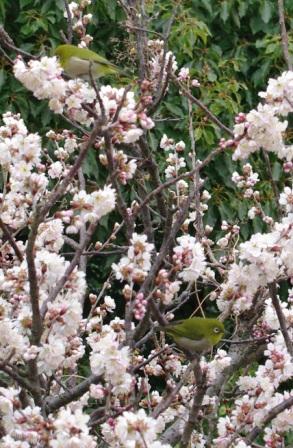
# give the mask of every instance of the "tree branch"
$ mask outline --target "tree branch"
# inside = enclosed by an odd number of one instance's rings
[[[59,280],[55,287],[41,307],[41,315],[43,319],[47,311],[48,303],[53,301],[62,289],[69,278],[71,274],[79,262],[85,248],[90,241],[95,231],[97,225],[97,221],[93,223],[91,223],[79,247],[76,251],[74,256],[70,264],[67,268],[63,275]]]
[[[293,357],[293,345],[289,334],[287,328],[285,317],[283,313],[277,293],[276,284],[272,282],[269,286],[270,296],[271,294],[272,303],[275,309],[279,322],[281,331],[283,335],[287,349],[289,354]]]
[[[23,260],[23,255],[19,248],[18,247],[16,242],[13,236],[10,231],[8,226],[3,222],[1,218],[0,219],[0,227],[5,237],[9,242],[20,262],[24,261]]]
[[[292,396],[285,400],[281,403],[273,407],[268,413],[259,426],[255,426],[246,437],[245,439],[249,442],[251,442],[262,432],[263,428],[282,412],[292,407],[293,405],[293,396]]]
[[[191,362],[185,371],[183,376],[174,389],[165,397],[161,400],[152,413],[151,416],[155,419],[168,408],[184,384],[192,370],[194,366],[195,361]]]
[[[227,133],[232,137],[234,137],[233,131],[223,124],[206,106],[198,99],[192,95],[189,91],[176,77],[176,76],[171,74],[171,77],[175,84],[179,87],[181,92],[193,103],[195,104],[203,110],[210,120]]]
[[[278,0],[278,5],[279,21],[281,33],[281,37],[283,52],[284,58],[286,62],[288,69],[288,70],[292,70],[292,64],[290,58],[288,40],[288,35],[286,30],[285,19],[284,8],[284,4],[283,0]]]
[[[63,393],[55,397],[47,399],[45,407],[48,414],[57,410],[61,407],[66,405],[79,398],[87,392],[92,384],[98,384],[102,380],[102,376],[92,374],[86,379],[76,386],[70,390]]]
[[[189,414],[188,420],[185,425],[181,439],[180,448],[187,448],[193,431],[195,427],[197,421],[197,417],[202,405],[203,399],[207,388],[206,375],[202,370],[199,363],[199,358],[193,366],[194,375],[196,382],[196,392],[193,398],[193,402]]]
[[[67,0],[63,0],[67,15],[67,36],[66,43],[71,44],[72,42],[73,35],[72,18],[71,12]]]

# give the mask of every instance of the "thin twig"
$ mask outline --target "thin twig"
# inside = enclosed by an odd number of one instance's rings
[[[1,45],[9,49],[10,50],[14,51],[18,54],[26,58],[33,59],[38,59],[38,57],[31,54],[15,46],[13,40],[5,30],[3,26],[0,25],[0,41]]]
[[[3,222],[1,218],[0,219],[0,227],[3,232],[4,236],[6,237],[14,251],[20,262],[24,261],[23,260],[23,255],[19,248],[18,247],[16,242],[13,236],[10,231],[8,226]]]
[[[272,331],[272,333],[263,337],[252,339],[236,340],[222,339],[221,342],[223,342],[236,345],[247,344],[255,344],[262,343],[267,341],[268,342],[270,338],[276,334],[276,331]]]
[[[96,82],[93,75],[92,68],[93,62],[92,64],[92,60],[89,65],[89,75],[91,83],[95,91],[98,102],[100,107],[101,115],[102,125],[105,125],[106,123],[106,113],[104,103],[102,99]]]
[[[293,346],[292,341],[288,332],[285,317],[283,313],[277,293],[276,283],[271,283],[269,286],[270,295],[272,300],[272,303],[275,309],[279,322],[281,331],[283,335],[287,349],[289,354],[293,357]]]
[[[203,110],[209,119],[232,137],[234,137],[233,131],[225,125],[207,108],[200,100],[193,96],[185,86],[179,81],[175,75],[171,75],[171,77],[175,84],[177,84],[180,89],[180,90],[186,97]]]
[[[133,216],[136,217],[142,207],[146,205],[150,200],[153,197],[159,194],[163,190],[175,184],[181,180],[187,178],[191,177],[195,174],[197,170],[199,171],[203,169],[215,156],[223,152],[223,148],[220,147],[210,153],[202,162],[193,169],[167,181],[165,183],[161,184],[156,188],[149,193],[134,211]]]
[[[165,218],[167,213],[164,196],[160,190],[156,190],[158,188],[161,186],[160,171],[158,166],[155,160],[154,160],[152,152],[148,144],[145,135],[139,139],[139,145],[141,152],[143,159],[144,157],[145,163],[146,168],[150,176],[152,189],[157,191],[156,196],[157,194],[156,202],[157,200],[157,206],[160,213],[163,218]]]
[[[196,382],[196,390],[195,394],[193,398],[193,402],[190,410],[188,419],[184,427],[180,445],[180,448],[186,448],[189,444],[189,442],[197,421],[199,412],[201,408],[204,397],[207,387],[207,382],[206,373],[202,371],[199,363],[199,359],[196,359],[193,363],[193,367],[194,375]]]
[[[108,164],[109,171],[112,176],[112,182],[116,192],[117,204],[117,208],[125,223],[126,231],[128,242],[133,234],[134,222],[133,218],[129,215],[127,206],[122,194],[120,186],[118,181],[115,175],[114,176],[115,170],[115,163],[113,149],[110,132],[107,130],[104,134],[105,147]]]
[[[102,380],[102,376],[92,374],[86,379],[72,389],[52,398],[48,398],[46,402],[46,409],[48,413],[50,413],[71,402],[78,399],[86,393],[89,389],[92,384],[98,384]]]
[[[275,199],[275,204],[277,212],[277,216],[279,220],[280,219],[282,215],[282,211],[279,202],[279,193],[277,185],[273,178],[273,174],[269,156],[267,152],[268,151],[263,150],[263,155],[266,163],[268,176],[269,176]]]
[[[9,64],[12,66],[14,65],[14,61],[10,58],[3,48],[0,45],[0,51]]]
[[[288,69],[288,70],[292,70],[292,64],[290,58],[288,40],[288,35],[286,30],[285,19],[284,8],[284,4],[283,0],[278,0],[278,5],[279,21],[281,33],[281,37],[283,52],[284,58],[286,62]]]
[[[29,391],[34,397],[37,391],[35,385],[33,385],[27,380],[21,376],[16,372],[11,367],[2,365],[4,366],[0,366],[0,370],[1,370],[5,373],[11,378],[16,381],[17,384],[22,387],[28,391]]]
[[[190,363],[186,370],[185,371],[181,379],[177,384],[175,388],[165,397],[163,398],[155,408],[151,416],[155,419],[168,408],[182,387],[187,379],[193,368],[193,363]]]
[[[168,350],[172,347],[172,345],[170,346],[166,346],[161,349],[152,355],[147,359],[139,364],[133,367],[132,372],[133,373],[134,373],[138,370],[140,370],[140,369],[148,364],[154,359],[159,356],[164,352]]]
[[[27,242],[26,253],[26,258],[28,270],[28,274],[30,297],[31,304],[32,310],[32,322],[31,337],[31,341],[33,345],[39,345],[40,340],[42,333],[42,320],[39,305],[39,289],[36,266],[35,263],[35,241],[36,241],[39,223],[39,219],[40,207],[38,206],[35,211],[30,231]]]
[[[160,72],[159,75],[157,86],[157,91],[155,94],[155,99],[154,101],[155,105],[158,104],[160,98],[162,98],[162,93],[164,89],[163,82],[166,63],[172,68],[172,55],[168,61],[167,61],[166,60],[167,56],[168,48],[168,40],[171,30],[172,25],[177,13],[179,7],[178,3],[174,8],[172,12],[172,14],[168,22],[165,33],[164,34],[164,44],[163,53]],[[169,73],[169,78],[171,75],[171,73]]]
[[[130,85],[128,85],[124,90],[122,97],[117,108],[114,116],[112,120],[112,123],[114,123],[118,120],[119,114],[120,113],[123,106],[124,106],[127,95],[130,90],[131,90],[132,86]]]
[[[80,259],[85,248],[90,241],[96,229],[97,222],[93,222],[95,223],[91,223],[79,247],[76,251],[74,256],[69,265],[62,276],[59,280],[54,288],[42,305],[41,309],[41,313],[42,319],[46,313],[48,308],[48,304],[52,302],[57,296],[62,289],[69,278],[71,274],[80,261]]]
[[[136,26],[131,25],[129,22],[126,22],[125,24],[125,28],[131,30],[137,31],[141,31],[146,33],[153,34],[161,38],[162,40],[164,37],[164,35],[162,33],[151,30],[144,28],[143,28]]]
[[[63,0],[67,15],[67,38],[66,40],[68,44],[71,44],[72,42],[73,34],[72,17],[68,2],[67,0]]]

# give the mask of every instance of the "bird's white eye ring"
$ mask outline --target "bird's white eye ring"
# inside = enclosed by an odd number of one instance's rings
[[[213,333],[217,333],[216,334],[220,332],[220,329],[217,327],[215,327],[213,331],[215,332]]]

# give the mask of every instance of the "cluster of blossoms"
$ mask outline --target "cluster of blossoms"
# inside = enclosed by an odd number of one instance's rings
[[[124,185],[133,178],[137,168],[137,160],[133,158],[129,158],[122,150],[115,151],[114,149],[113,154],[113,158],[115,162],[115,168],[117,173],[117,177],[120,182]],[[101,153],[99,156],[100,163],[104,166],[107,166],[108,164],[107,156],[105,154]]]
[[[164,149],[164,150],[169,152],[166,160],[169,164],[165,170],[165,174],[167,179],[174,177],[177,177],[181,168],[185,168],[186,166],[185,157],[178,157],[180,153],[184,152],[185,148],[185,144],[182,140],[175,144],[174,140],[167,137],[168,136],[164,134],[160,142],[160,148]],[[182,183],[178,182],[177,186],[179,190],[182,189]],[[187,183],[183,181],[184,183],[183,185]]]
[[[88,223],[94,224],[104,216],[112,211],[115,207],[115,190],[110,186],[106,186],[102,189],[97,190],[89,194],[82,190],[74,195],[70,204],[71,208],[67,210],[61,210],[55,213],[55,217],[61,220],[65,226],[65,232],[68,234],[77,234],[82,227]]]
[[[129,412],[125,412],[114,421],[114,419],[102,425],[102,432],[105,439],[110,447],[133,448],[143,448],[147,446],[151,448],[171,448],[170,445],[163,444],[157,440],[158,434],[165,428],[160,425],[160,420],[156,420],[146,415],[145,410],[141,409],[137,413]]]
[[[69,217],[67,212],[64,216],[70,218],[70,225],[67,229],[67,233],[76,233],[82,224],[89,222],[95,222],[105,215],[112,211],[115,207],[115,190],[109,186],[105,186],[103,189],[97,190],[89,194],[82,190],[75,194],[71,202],[71,212]]]
[[[221,225],[221,230],[222,230],[226,232],[224,236],[217,241],[217,245],[222,249],[229,247],[229,244],[234,241],[235,237],[238,237],[240,229],[238,225],[232,224],[228,224],[228,222],[224,220]],[[227,261],[225,256],[224,256],[219,260],[223,263]]]
[[[248,163],[242,167],[242,175],[235,171],[232,176],[232,181],[236,184],[239,189],[243,190],[245,199],[246,198],[251,198],[253,195],[253,189],[255,185],[259,182],[259,178],[258,173],[253,172],[252,166]]]
[[[232,264],[228,274],[227,282],[222,285],[222,290],[218,302],[218,306],[220,310],[229,309],[237,313],[249,309],[252,304],[253,298],[259,287],[265,286],[270,283],[277,280],[281,276],[285,274],[289,279],[293,277],[293,261],[292,257],[293,243],[293,215],[290,214],[279,223],[275,223],[271,232],[264,234],[256,233],[247,242],[240,244],[239,262]]]
[[[243,197],[246,199],[249,199],[253,201],[255,205],[251,207],[248,211],[248,215],[249,219],[253,219],[257,216],[260,216],[265,223],[269,225],[273,225],[273,219],[269,216],[265,214],[261,204],[261,199],[260,192],[254,189],[255,186],[259,181],[258,173],[253,172],[252,166],[247,162],[242,168],[242,175],[235,171],[232,176],[232,180],[236,185],[243,193]]]
[[[169,305],[172,301],[175,295],[179,292],[180,288],[182,282],[177,280],[170,280],[171,273],[165,269],[161,269],[158,273],[155,281],[156,285],[155,298],[159,300],[163,305]]]
[[[190,68],[184,67],[180,69],[177,79],[182,82],[188,82],[186,83],[191,84],[192,87],[200,87],[200,82],[196,79],[191,79],[189,69]]]
[[[136,283],[140,284],[145,278],[151,267],[151,257],[154,246],[152,243],[148,243],[146,235],[139,235],[136,233],[134,233],[130,241],[130,245],[128,250],[127,255],[122,257],[118,264],[112,264],[112,268],[115,274],[117,280],[124,281],[131,283]]]
[[[51,448],[71,447],[90,448],[96,448],[96,437],[89,434],[89,428],[88,426],[89,416],[82,412],[82,402],[78,403],[76,402],[62,409],[55,415],[50,415],[45,419],[39,406],[28,406],[21,409],[21,402],[19,398],[20,389],[8,388],[0,388],[0,409],[2,416],[2,425],[8,435],[1,438],[0,444],[1,448],[30,448],[42,446],[47,446]]]
[[[0,127],[0,164],[6,185],[6,191],[0,194],[1,210],[1,220],[15,230],[22,226],[26,225],[28,219],[33,205],[44,195],[49,181],[44,172],[45,167],[41,162],[41,139],[39,135],[29,133],[22,119],[17,115],[8,112],[2,116],[4,125]]]
[[[284,158],[284,146],[282,133],[287,129],[288,122],[279,120],[274,109],[270,106],[266,104],[265,105],[259,104],[256,110],[251,110],[246,116],[241,113],[236,118],[236,124],[234,127],[234,136],[237,143],[237,147],[233,155],[233,160],[248,158],[250,154],[260,150],[261,148],[276,153],[280,158]]]
[[[271,105],[277,112],[279,114],[283,116],[287,116],[292,111],[293,95],[293,71],[288,71],[282,73],[277,79],[271,78],[269,80],[267,90],[264,92],[260,92],[259,96],[265,100],[267,104]]]
[[[209,384],[212,384],[216,379],[219,374],[220,373],[231,364],[231,357],[229,356],[228,355],[226,351],[222,349],[218,349],[212,361],[208,362],[204,361],[206,360],[201,360],[201,364],[203,369],[207,369],[208,375],[208,380]],[[205,402],[207,399],[207,397],[205,397]]]
[[[284,159],[288,162],[292,162],[293,154],[293,145],[285,145],[283,135],[286,130],[288,125],[288,121],[279,119],[286,116],[293,111],[292,103],[293,95],[293,72],[289,71],[284,73],[276,79],[270,79],[266,92],[260,92],[259,96],[265,99],[266,104],[260,104],[246,115],[241,112],[236,118],[236,124],[234,127],[234,134],[236,149],[233,155],[234,160],[241,159],[245,159],[251,154],[263,148],[265,151],[274,152],[279,158]]]
[[[14,73],[16,78],[39,99],[48,99],[50,109],[57,114],[65,114],[72,120],[83,125],[92,126],[94,120],[89,112],[83,108],[83,104],[91,105],[94,104],[93,111],[100,116],[102,115],[100,105],[97,99],[95,90],[86,82],[80,79],[66,80],[62,78],[63,71],[56,57],[43,57],[40,61],[36,60],[30,60],[27,66],[22,59],[16,59],[14,66]],[[118,89],[109,86],[102,86],[100,90],[100,98],[102,102],[107,123],[111,124],[111,132],[113,143],[134,143],[140,138],[145,129],[151,129],[154,125],[153,121],[146,115],[143,106],[137,106],[133,92],[130,91],[125,94],[125,88]],[[102,139],[100,145],[104,144]]]
[[[218,433],[219,437],[214,441],[219,447],[224,448],[230,446],[231,438],[234,439],[235,433],[240,431],[247,433],[255,426],[259,426],[272,408],[290,397],[290,392],[278,392],[279,385],[293,377],[293,367],[291,358],[284,344],[283,336],[279,330],[268,345],[264,353],[267,359],[264,364],[259,365],[254,376],[241,376],[237,383],[242,396],[235,401],[235,407],[232,412],[231,416],[221,417],[218,422]],[[266,428],[264,438],[267,447],[278,447],[282,441],[282,435],[292,427],[292,423],[293,415],[292,410],[288,409],[280,413],[273,419],[271,428]],[[266,303],[263,319],[267,329],[274,330],[279,329],[279,321],[269,299]],[[293,320],[293,310],[291,305],[291,308],[283,308],[287,324],[289,327]]]
[[[87,6],[91,5],[91,0],[80,0],[79,3],[73,2],[75,1],[69,3],[68,6],[71,17],[72,27],[73,30],[77,35],[80,39],[80,47],[87,47],[93,39],[93,37],[86,33],[86,27],[92,20],[92,14],[84,14],[84,10],[85,10]],[[67,12],[65,9],[64,16],[65,18],[69,18]]]
[[[64,274],[70,263],[58,254],[63,244],[63,226],[61,220],[53,220],[40,226],[36,242],[35,266],[39,284],[40,308],[47,306],[47,312],[44,319],[44,328],[40,347],[30,345],[29,338],[31,334],[32,313],[30,301],[27,262],[23,251],[23,262],[15,261],[12,266],[8,266],[0,270],[3,315],[0,322],[1,344],[1,359],[4,360],[13,348],[14,352],[13,359],[23,364],[30,359],[36,359],[40,372],[53,372],[60,368],[74,369],[78,360],[85,353],[82,341],[78,336],[78,331],[82,315],[82,304],[86,287],[84,273],[75,269],[68,277],[66,284],[66,289],[59,293],[53,302],[47,301],[55,286]]]
[[[120,348],[120,344],[124,341],[125,335],[120,322],[113,320],[110,325],[103,325],[101,333],[91,332],[87,339],[87,341],[92,350],[90,357],[90,365],[93,373],[101,376],[111,388],[111,393],[116,396],[128,394],[134,387],[133,377],[127,371],[130,364],[130,359],[129,348],[126,346]],[[91,328],[91,323],[88,324]]]
[[[58,177],[59,178],[61,174],[66,175],[66,167],[65,162],[67,162],[71,155],[75,153],[80,147],[80,144],[76,135],[71,131],[65,129],[58,133],[54,132],[56,131],[51,130],[46,133],[46,136],[50,142],[52,142],[54,150],[54,155],[59,161],[52,163],[48,171],[49,176],[53,179]]]
[[[200,197],[200,203],[197,205],[194,201],[191,205],[191,210],[189,213],[188,217],[184,222],[182,228],[187,234],[189,227],[189,223],[194,223],[197,219],[198,215],[203,216],[208,209],[208,205],[207,203],[211,197],[210,193],[206,190],[203,190]],[[188,188],[188,183],[183,180],[178,181],[180,195],[182,191],[182,198],[187,198],[183,194],[187,192]],[[208,236],[213,230],[212,226],[206,225],[205,230],[205,235]],[[203,183],[202,179],[199,179],[200,187]],[[206,240],[207,244],[210,241]],[[195,207],[197,211],[194,211]]]
[[[281,206],[285,208],[286,213],[292,213],[293,211],[293,189],[289,187],[285,187],[283,192],[280,195],[279,202]]]
[[[145,298],[143,293],[139,292],[136,296],[135,298],[134,307],[134,315],[135,319],[140,320],[144,317],[146,311],[147,301]]]
[[[188,282],[196,282],[200,275],[202,275],[205,270],[206,266],[204,251],[202,245],[193,237],[189,235],[184,235],[176,239],[179,245],[174,247],[173,251],[174,253],[173,258],[173,262],[178,270],[180,271],[179,276],[183,281]]]
[[[148,40],[148,47],[149,53],[151,57],[148,62],[149,70],[149,78],[153,85],[153,90],[155,90],[158,82],[160,79],[165,82],[167,75],[167,69],[174,73],[177,69],[177,62],[174,54],[170,50],[165,54],[164,50],[165,44],[163,40],[156,39],[158,40]]]

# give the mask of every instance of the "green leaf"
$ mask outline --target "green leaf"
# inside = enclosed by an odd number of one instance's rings
[[[208,145],[212,145],[213,144],[215,140],[215,136],[213,131],[211,129],[207,129],[207,128],[203,130],[203,137],[205,141]]]
[[[25,8],[27,5],[31,5],[32,4],[32,0],[19,0],[19,4],[21,9]]]
[[[6,74],[4,69],[0,69],[0,90],[1,88],[4,84],[6,80]]]
[[[210,205],[206,214],[205,215],[205,222],[209,225],[213,227],[215,224],[218,218],[218,209],[214,205]]]
[[[260,14],[263,21],[263,22],[267,24],[270,20],[272,15],[272,6],[268,0],[264,0],[264,1],[260,8]]]
[[[211,15],[213,11],[211,1],[209,0],[201,0],[202,5]],[[195,4],[196,7],[197,0],[196,0],[192,3],[196,3]]]
[[[228,2],[226,1],[224,1],[221,6],[221,11],[220,16],[222,20],[224,23],[228,20],[229,14]]]
[[[251,30],[253,33],[254,34],[258,33],[258,32],[263,30],[263,20],[258,16],[253,16],[250,21],[250,26]]]
[[[223,203],[219,205],[219,210],[222,220],[227,220],[228,222],[233,219],[233,218],[234,213],[233,212],[228,204]]]
[[[247,240],[249,237],[251,233],[250,225],[248,224],[242,224],[241,227],[240,233],[242,238],[245,240]]]
[[[99,167],[96,158],[96,153],[97,152],[92,149],[88,152],[86,159],[83,164],[83,170],[85,175],[95,178],[97,180],[99,176]]]
[[[114,21],[116,17],[116,1],[110,0],[102,0],[102,2],[110,19]]]
[[[194,134],[195,140],[196,141],[200,140],[200,137],[201,139],[203,133],[203,129],[201,127],[197,127],[195,130]]]
[[[238,216],[241,221],[245,218],[246,218],[247,214],[247,206],[245,202],[240,200],[239,202],[238,211]]]
[[[184,115],[183,110],[177,106],[171,103],[166,103],[165,105],[167,109],[168,110],[174,115],[179,117],[183,117]]]
[[[247,11],[248,7],[248,3],[243,1],[239,4],[238,11],[239,17],[242,18],[244,17]]]
[[[261,233],[263,231],[264,225],[261,219],[257,215],[252,222],[253,225],[253,229],[254,233]]]
[[[52,114],[48,107],[46,107],[43,111],[41,115],[41,120],[42,124],[44,127],[48,125],[52,116]]]
[[[210,70],[209,70],[207,75],[207,79],[211,82],[215,82],[217,80],[217,76],[216,73]]]
[[[282,167],[280,163],[276,161],[273,166],[272,171],[272,176],[274,181],[279,181],[281,177],[282,171],[283,173]]]
[[[237,28],[240,28],[240,20],[238,15],[236,11],[232,11],[232,17],[233,21]]]
[[[255,86],[259,86],[259,85],[263,86],[263,81],[266,77],[268,71],[271,65],[271,63],[270,59],[266,58],[268,59],[264,60],[259,69],[254,72],[252,76],[252,80]]]

